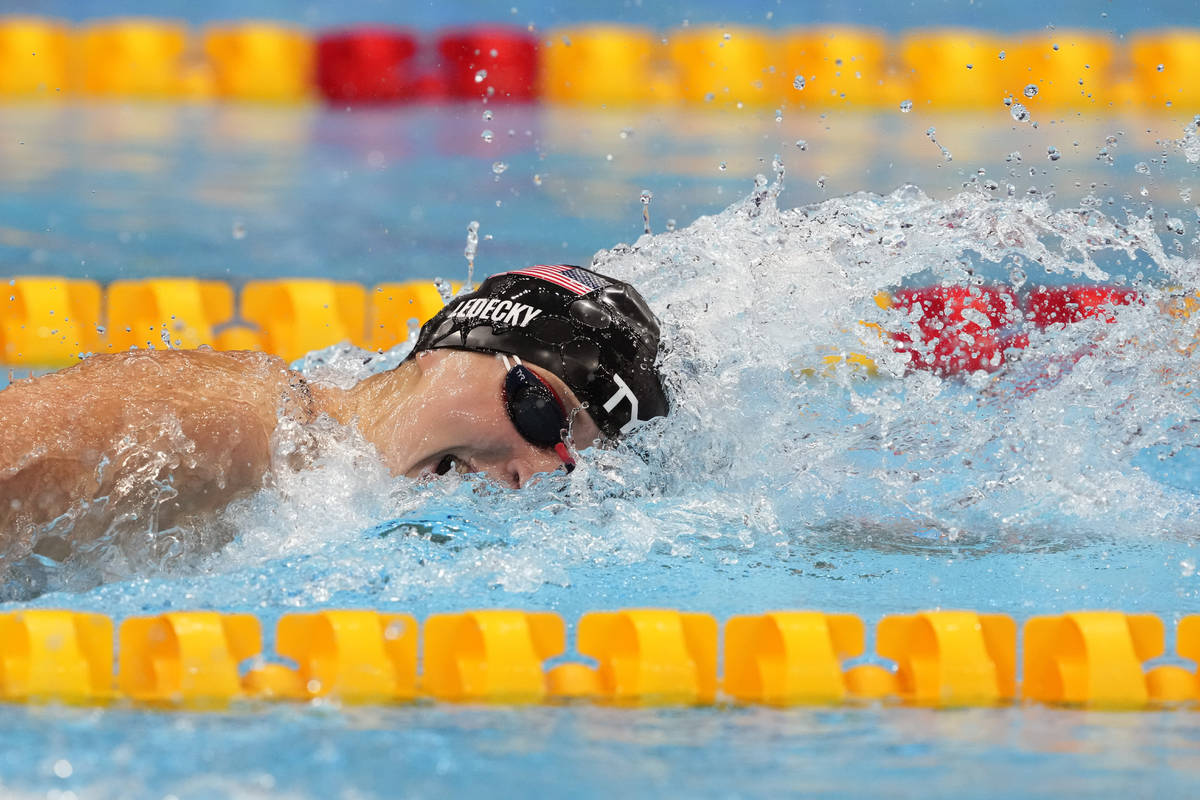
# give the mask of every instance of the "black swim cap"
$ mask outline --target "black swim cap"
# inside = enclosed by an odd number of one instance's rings
[[[439,348],[448,348],[515,355],[558,376],[588,406],[587,410],[606,436],[615,437],[630,430],[637,422],[668,414],[669,404],[655,365],[659,341],[659,323],[641,296],[631,285],[573,265],[540,265],[490,276],[474,292],[456,297],[423,326],[412,354]]]

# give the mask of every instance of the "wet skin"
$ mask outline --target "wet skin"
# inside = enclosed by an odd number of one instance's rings
[[[354,424],[375,447],[393,474],[417,477],[433,473],[447,456],[459,471],[484,473],[494,481],[516,488],[525,485],[534,475],[562,468],[561,458],[551,450],[537,447],[523,440],[506,413],[500,392],[507,369],[497,356],[454,350],[426,351],[397,369],[368,378],[346,392],[314,386],[314,395],[322,409],[344,424]],[[526,363],[554,388],[569,412],[577,408],[571,426],[573,440],[582,447],[599,438],[599,431],[571,391],[555,375]]]
[[[305,382],[280,359],[260,353],[200,351],[142,351],[94,356],[69,369],[27,381],[18,381],[0,392],[0,562],[31,550],[34,538],[49,526],[69,531],[72,541],[98,536],[118,519],[159,531],[222,507],[238,496],[260,487],[273,465],[271,437],[283,417],[305,424],[325,415],[359,430],[393,474],[419,478],[446,468],[482,473],[505,486],[521,487],[537,474],[562,468],[556,453],[524,442],[507,416],[500,391],[506,368],[496,356],[448,350],[426,353],[346,389]],[[583,448],[600,435],[591,419],[580,408],[572,421],[572,438]],[[535,368],[572,410],[579,402],[556,376]]]

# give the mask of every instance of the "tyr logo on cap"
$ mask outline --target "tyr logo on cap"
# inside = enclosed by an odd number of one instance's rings
[[[613,379],[619,389],[603,404],[604,411],[611,413],[623,399],[628,399],[630,406],[630,416],[628,421],[620,427],[620,433],[625,434],[636,425],[644,420],[638,420],[639,401],[637,397],[619,374],[614,374]]]

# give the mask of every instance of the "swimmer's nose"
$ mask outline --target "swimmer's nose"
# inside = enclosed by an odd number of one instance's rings
[[[513,488],[523,488],[537,473],[552,472],[563,467],[563,463],[556,454],[550,453],[548,454],[539,454],[536,458],[524,457],[515,457],[508,462],[505,468],[505,481]]]
[[[511,488],[521,488],[537,473],[527,459],[521,458],[513,458],[506,466],[506,481]]]

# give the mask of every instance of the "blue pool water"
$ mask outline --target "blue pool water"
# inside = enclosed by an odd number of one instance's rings
[[[963,607],[1017,616],[1096,607],[1159,613],[1169,624],[1200,609],[1197,542],[1199,483],[1194,322],[1161,314],[1173,287],[1197,285],[1195,186],[1200,144],[1183,129],[1190,118],[1046,119],[1036,129],[996,116],[700,114],[497,108],[487,121],[478,107],[361,112],[236,108],[77,105],[0,109],[0,260],[10,272],[112,278],[172,274],[224,279],[310,274],[370,283],[439,275],[462,280],[467,223],[482,225],[476,268],[484,274],[532,261],[575,261],[635,281],[664,319],[674,412],[616,450],[591,453],[571,479],[551,475],[519,493],[458,477],[427,487],[388,477],[355,438],[322,429],[325,456],[192,530],[125,529],[63,564],[22,559],[4,585],[11,606],[72,607],[123,617],[189,607],[251,612],[269,629],[283,612],[356,606],[427,613],[489,606],[556,610],[572,624],[584,611],[649,604],[728,615],[779,608],[818,608],[878,617],[932,607]],[[1050,710],[449,708],[344,709],[321,705],[211,713],[0,707],[0,788],[12,797],[375,797],[477,794],[766,796],[777,793],[854,796],[1179,796],[1197,781],[1195,712],[1118,714]],[[1004,371],[953,379],[904,371],[900,357],[858,325],[861,320],[904,326],[871,299],[883,288],[976,280],[1023,286],[1110,281],[1137,287],[1149,301],[1106,324],[1094,321],[1040,334]],[[800,370],[842,349],[869,353],[885,375],[868,381],[848,369],[809,379]],[[331,350],[302,365],[315,379],[347,380],[366,370],[356,355]],[[643,237],[641,190],[651,190],[651,236]],[[950,161],[924,132],[934,126]]]
[[[667,0],[655,4],[636,0],[620,3],[592,0],[558,3],[536,0],[518,3],[498,3],[485,0],[458,0],[448,3],[411,3],[400,0],[350,0],[338,3],[296,3],[285,0],[256,0],[251,6],[236,0],[216,0],[201,4],[175,0],[8,0],[5,11],[82,20],[137,15],[182,19],[195,24],[219,23],[249,17],[284,21],[315,28],[381,23],[426,29],[487,24],[548,27],[583,24],[600,20],[668,29],[688,24],[714,24],[791,26],[838,23],[873,26],[893,30],[905,28],[967,26],[1014,32],[1051,28],[1090,28],[1122,33],[1137,29],[1195,24],[1195,9],[1184,0],[1150,0],[1134,5],[1115,3],[1064,3],[1050,9],[1029,0],[1006,3],[975,2],[961,3],[938,0],[900,4],[869,0],[849,5],[826,0],[802,4],[763,0],[732,5],[722,0]]]

